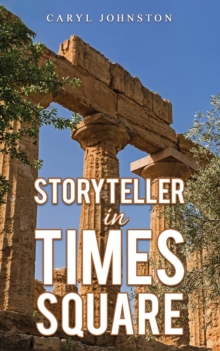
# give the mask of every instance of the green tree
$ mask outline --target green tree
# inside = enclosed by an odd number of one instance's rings
[[[193,126],[189,131],[186,136],[198,144],[192,151],[199,164],[199,172],[193,175],[187,183],[184,205],[178,205],[167,207],[165,214],[169,222],[171,227],[178,229],[185,236],[185,244],[183,248],[188,259],[192,260],[192,269],[186,275],[181,287],[185,293],[190,293],[195,292],[200,295],[203,307],[208,306],[210,302],[219,304],[220,288],[220,94],[217,96],[211,96],[211,101],[212,107],[210,111],[205,113],[197,113],[195,117]]]
[[[10,154],[11,158],[17,159],[21,162],[28,165],[33,166],[28,158],[26,153],[19,148],[19,143],[22,138],[26,136],[35,144],[37,143],[39,128],[45,125],[53,125],[56,129],[74,128],[80,117],[74,113],[70,119],[63,118],[59,116],[55,108],[44,109],[40,104],[35,104],[31,98],[36,94],[44,94],[55,93],[59,87],[67,84],[71,84],[73,88],[78,87],[80,83],[79,79],[75,78],[71,80],[67,77],[59,80],[55,71],[55,66],[52,61],[47,60],[44,65],[39,65],[40,60],[46,47],[41,43],[34,43],[35,33],[28,28],[19,18],[11,13],[4,7],[0,5],[0,109],[0,152],[6,154]],[[9,183],[0,173],[0,204],[4,203],[4,199],[5,195],[9,189]],[[36,160],[35,166],[40,166],[42,161]]]
[[[186,303],[190,309],[202,307],[205,309],[210,306],[210,302],[219,308],[220,286],[220,94],[217,96],[211,96],[211,101],[212,107],[210,111],[205,113],[200,112],[196,114],[192,128],[186,133],[186,137],[195,142],[195,147],[191,150],[199,166],[199,171],[190,178],[186,185],[186,190],[184,198],[186,204],[178,204],[166,206],[165,210],[161,210],[161,216],[165,216],[169,228],[174,228],[184,235],[185,243],[180,245],[177,250],[176,245],[171,245],[170,249],[177,252],[178,256],[184,255],[191,264],[191,269],[186,272],[184,279],[178,286],[165,286],[159,281],[153,281],[152,286],[147,286],[147,291],[153,293],[158,297],[160,308],[157,317],[158,325],[163,334],[164,314],[164,293],[177,292],[183,292],[186,299],[182,302],[175,302],[173,309],[182,310],[181,317],[173,320],[174,326],[182,326],[182,320],[187,314]],[[162,268],[166,267],[167,274],[172,276],[174,274],[173,267],[161,257],[159,263],[152,257],[149,264],[154,268]],[[192,299],[187,299],[188,294],[194,294],[198,299],[196,306]],[[151,329],[147,327],[146,332],[146,338],[152,339]],[[204,328],[212,321],[204,316]],[[146,306],[150,311],[151,306]]]

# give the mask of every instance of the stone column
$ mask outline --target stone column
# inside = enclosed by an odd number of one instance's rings
[[[197,170],[197,166],[195,162],[172,148],[168,148],[164,150],[151,155],[133,163],[131,166],[131,170],[135,173],[140,175],[145,179],[151,179],[151,198],[158,198],[159,178],[165,178],[169,179],[174,178],[179,178],[185,181],[189,179],[193,170]],[[157,246],[158,237],[161,232],[170,228],[163,215],[165,205],[155,205],[152,206],[151,220],[152,238],[150,245],[150,256],[154,259],[154,263],[158,268],[160,257]],[[189,344],[189,326],[188,309],[187,311],[182,313],[184,333],[185,335],[173,338],[168,336],[163,336],[159,339],[164,343],[171,344],[178,346],[183,344],[185,345]],[[158,279],[156,274],[156,270],[150,265],[149,269],[154,281]],[[178,254],[185,267],[186,265],[186,257],[182,254],[178,253]],[[184,304],[187,304],[188,298],[185,296]],[[145,291],[148,289],[145,286]]]
[[[0,310],[15,311],[33,315],[34,282],[35,264],[35,245],[34,232],[36,225],[36,205],[34,201],[34,181],[37,177],[37,170],[29,166],[25,166],[16,160],[11,160],[9,155],[5,154],[0,154],[0,171],[10,182],[11,187],[9,192],[6,197],[6,204],[0,206]],[[28,153],[29,160],[33,160],[38,158],[38,146],[31,144],[29,138],[23,138],[20,144],[20,148]]]
[[[214,321],[211,317],[211,324],[208,326],[206,326],[206,320],[211,316],[208,316],[211,308],[207,307],[207,303],[204,289],[199,288],[189,295],[189,299],[194,307],[189,309],[189,315],[190,337],[190,344],[194,346],[206,346],[211,347],[214,345],[207,345],[208,338],[207,335],[209,334],[207,328],[212,327]],[[187,263],[187,267],[188,271],[192,271],[195,267],[199,269],[203,266],[203,256],[204,252],[195,252],[188,257]],[[217,330],[218,339],[219,337],[219,333],[215,324],[213,330],[215,334]],[[218,310],[215,305],[214,310]],[[218,320],[217,327],[219,324]]]
[[[116,155],[120,150],[126,146],[130,138],[126,129],[117,119],[113,119],[103,114],[96,114],[91,116],[87,116],[80,124],[77,130],[73,132],[73,139],[78,141],[84,150],[84,170],[83,177],[87,179],[95,178],[97,180],[104,178],[119,178],[119,163]],[[120,211],[119,187],[117,187],[116,194],[116,204],[109,204],[109,185],[105,182],[101,192],[100,204],[95,204],[95,194],[91,186],[90,197],[90,204],[83,203],[82,206],[80,224],[80,234],[78,252],[78,281],[81,282],[82,254],[82,230],[95,230],[100,251],[102,256],[104,254],[108,237],[108,233],[109,229],[119,229],[118,225],[111,226],[106,226],[103,221],[107,213],[108,209],[112,208],[112,214]],[[117,294],[120,290],[120,286],[113,286],[112,281],[111,270],[110,270],[106,286],[102,286],[98,285],[96,274],[92,271],[92,282],[91,286],[80,286],[80,295],[82,296],[84,304],[84,329],[86,326],[86,297],[87,293],[95,293],[95,324],[99,326],[99,312],[100,308],[99,301],[99,293],[108,293],[108,327],[110,328],[112,322],[116,298]]]
[[[34,281],[34,298],[33,313],[36,315],[41,315],[38,309],[37,303],[38,301],[39,296],[44,293],[46,292],[46,290],[43,285],[43,282],[40,281],[36,279]]]
[[[138,299],[137,297],[139,293],[143,293],[146,292],[146,286],[144,285],[137,285],[139,286],[135,286],[134,295],[134,330],[137,335],[138,331]],[[138,262],[137,265],[137,275],[144,276],[150,275],[149,274],[149,262]]]
[[[65,295],[69,293],[78,293],[78,289],[76,285],[67,285],[66,282],[66,268],[57,268],[59,269],[54,269],[53,276],[54,285],[53,294],[56,295],[57,300],[57,304],[48,304],[47,306],[50,311],[54,314],[59,324],[63,323],[62,322],[62,300]],[[69,324],[72,328],[73,327],[75,323],[75,307],[73,301],[70,301],[69,306]]]
[[[71,293],[77,293],[78,291],[77,286],[75,285],[67,285],[66,280],[66,268],[57,268],[59,269],[54,269],[53,276],[54,287],[53,292],[56,296],[59,296],[64,297],[66,294]]]

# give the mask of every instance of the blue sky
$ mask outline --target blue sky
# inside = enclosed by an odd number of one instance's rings
[[[179,133],[183,133],[192,125],[194,114],[198,111],[205,111],[210,109],[210,95],[215,95],[219,92],[220,70],[220,46],[219,42],[220,26],[220,0],[80,0],[48,0],[44,1],[28,0],[2,0],[1,3],[20,17],[33,30],[37,33],[37,40],[41,41],[54,51],[58,52],[59,44],[72,35],[76,34],[111,60],[120,64],[134,76],[139,77],[143,85],[171,101],[173,107],[174,129]],[[83,152],[75,141],[71,140],[69,131],[60,132],[46,127],[41,129],[40,142],[40,157],[45,161],[39,176],[47,177],[76,178],[83,175]],[[39,207],[38,214],[37,228],[61,228],[65,238],[65,230],[69,228],[79,228],[80,207],[78,205],[66,206],[61,203],[55,207],[49,204]],[[99,23],[100,14],[154,14],[172,14],[172,23],[167,23],[144,22],[140,23]],[[131,218],[129,223],[123,229],[124,237],[128,228],[149,228],[149,208],[145,206],[123,206],[122,210]],[[131,162],[144,156],[144,153],[129,146],[119,153],[120,167],[120,177],[133,177],[129,170]],[[54,14],[54,18],[60,14],[64,17],[67,13],[72,14],[89,14],[93,22],[69,23],[48,23],[45,18],[49,14]],[[65,265],[65,240],[55,245],[55,267],[61,267]],[[41,280],[41,246],[38,242],[37,248],[36,277]],[[70,112],[62,108],[58,108],[62,115],[69,116]],[[142,244],[140,249],[144,250],[147,246]]]

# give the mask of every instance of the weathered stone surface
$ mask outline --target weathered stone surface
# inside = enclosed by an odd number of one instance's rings
[[[41,294],[46,292],[46,289],[44,287],[42,282],[36,279],[34,281],[34,299],[33,312],[38,315],[40,315],[38,309],[37,303],[38,299]]]
[[[72,351],[103,351],[107,350],[118,351],[132,351],[136,350],[151,351],[178,351],[182,350],[187,351],[207,351],[212,349],[204,348],[199,348],[191,346],[182,346],[178,348],[174,346],[165,345],[161,343],[156,341],[152,341],[148,342],[142,337],[137,337],[119,336],[115,339],[114,346],[111,344],[106,344],[106,346],[99,346],[95,344],[91,345],[87,344],[85,338],[78,338],[81,340],[70,340],[73,338],[65,338],[60,339],[56,337],[40,337],[22,334],[18,334],[17,332],[13,331],[6,332],[0,330],[0,351],[65,351],[63,350]]]
[[[155,133],[136,124],[137,125],[131,125],[125,118],[120,115],[119,114],[120,121],[124,123],[132,132],[133,135],[131,141],[130,139],[130,144],[137,148],[150,154],[153,153],[157,152],[170,146],[171,147],[176,148],[177,146],[175,141],[171,141],[170,139]]]
[[[193,294],[189,294],[189,303],[195,307],[189,310],[189,315],[190,337],[190,344],[197,346],[206,346],[206,334],[205,325],[206,321],[205,314],[205,305],[202,303],[205,302],[205,298],[203,289],[197,289]],[[195,252],[194,254],[187,257],[187,271],[189,272],[196,267],[201,268],[203,257],[202,252]]]
[[[43,336],[39,332],[35,324],[43,321],[45,327],[49,327],[49,322],[45,318],[38,316],[32,316],[28,314],[4,311],[0,311],[0,330],[7,331],[11,331],[11,330],[15,331],[20,334],[26,334],[36,336]],[[90,345],[95,345],[95,337],[88,333],[85,329],[83,340],[85,344]],[[66,334],[63,331],[60,325],[59,325],[55,336],[61,338],[66,338]],[[81,338],[76,337],[72,337],[72,339],[77,340],[81,340]]]
[[[100,80],[108,85],[110,84],[110,63],[108,59],[102,54],[83,41],[83,40],[75,35],[74,35],[60,44],[59,55],[61,55],[68,59],[73,65],[83,68],[96,78]]]
[[[151,91],[144,87],[143,88],[143,106],[146,107],[149,111],[153,111],[157,117],[161,119],[168,124],[172,124],[173,120],[172,113],[172,105],[169,100],[164,100],[157,94]]]
[[[150,91],[143,87],[139,79],[130,75],[123,67],[118,64],[113,64],[99,52],[84,42],[78,36],[72,35],[70,39],[66,40],[60,45],[59,54],[63,56],[74,65],[75,68],[80,72],[86,71],[96,79],[101,81],[110,87],[114,91],[118,93],[122,93],[127,97],[134,101],[138,104],[146,107],[158,117],[163,120],[168,124],[172,124],[172,107],[169,101],[163,99],[157,94]]]
[[[76,293],[78,292],[78,288],[74,285],[67,285],[66,281],[67,277],[67,269],[65,268],[58,268],[54,270],[53,277],[54,287],[53,291],[54,295],[58,296],[63,297],[67,294],[72,292]]]
[[[0,351],[12,351],[16,350],[18,351],[22,350],[23,351],[27,351],[32,349],[32,341],[33,337],[29,335],[21,334],[17,334],[14,330],[6,332],[0,330]]]
[[[173,123],[172,106],[171,102],[168,100],[164,99],[163,102],[164,111],[163,112],[160,117],[158,114],[158,117],[162,118],[163,120],[169,124],[172,124]],[[163,118],[162,117],[163,115]]]
[[[125,89],[124,73],[125,71],[123,67],[117,63],[115,63],[110,65],[110,69],[111,79],[110,86],[115,92],[120,93],[124,93]]]
[[[193,143],[190,139],[186,139],[184,135],[182,134],[177,134],[177,138],[178,148],[182,153],[189,157],[192,157],[192,153],[190,151],[194,146],[195,148],[195,143]]]
[[[216,301],[216,304],[213,303],[213,300],[209,305],[206,311],[206,321],[210,321],[211,322],[207,327],[206,333],[207,347],[211,347],[213,351],[220,351],[220,316],[219,301]]]
[[[123,148],[128,142],[130,137],[123,125],[117,125],[109,123],[108,119],[100,115],[94,116],[88,116],[79,125],[76,131],[73,132],[73,138],[79,142],[81,146],[85,151],[84,156],[84,172],[83,177],[87,179],[115,178],[119,178],[119,167],[118,160],[116,156],[117,152]],[[101,192],[101,200],[100,204],[96,204],[94,190],[90,189],[90,205],[83,203],[82,207],[80,223],[80,236],[78,254],[78,281],[81,282],[82,252],[82,239],[81,234],[83,229],[95,229],[100,251],[101,257],[103,257],[107,243],[109,227],[104,224],[103,220],[107,214],[109,207],[109,187],[105,183]],[[95,320],[95,326],[99,325],[100,306],[99,297],[100,292],[104,292],[108,293],[108,326],[110,327],[112,322],[117,293],[120,291],[120,286],[113,286],[111,282],[111,270],[110,270],[106,287],[98,285],[97,277],[93,269],[92,276],[92,285],[88,286],[80,285],[80,294],[84,303],[84,310],[83,314],[84,322],[84,327],[86,327],[86,297],[87,293],[91,292],[95,293],[95,306],[94,310]],[[111,205],[114,213],[119,213],[119,193],[117,190],[116,203]],[[110,228],[118,228],[117,224]],[[102,123],[104,121],[107,123]]]
[[[152,101],[153,105],[153,111],[157,117],[158,117],[163,120],[167,123],[170,124],[173,122],[172,117],[172,106],[170,102],[166,100],[164,100],[157,94],[155,93],[154,92]]]
[[[116,112],[116,95],[113,90],[109,88],[106,84],[92,76],[93,75],[88,74],[86,70],[78,69],[67,60],[63,57],[59,57],[52,52],[48,52],[48,56],[53,60],[56,66],[56,70],[58,75],[60,79],[64,76],[69,76],[71,80],[72,78],[76,77],[80,79],[81,83],[80,87],[73,89],[69,84],[59,90],[53,97],[53,101],[58,103],[72,111],[78,112],[83,116],[89,113],[94,112],[102,112],[109,113],[114,115]]]
[[[181,345],[179,349],[187,351],[204,351],[211,350],[210,348],[202,347],[198,347],[187,345]],[[217,349],[216,351],[218,351]]]
[[[149,111],[153,111],[153,103],[154,93],[145,87],[142,88],[143,92],[143,103],[144,107],[146,107]]]
[[[54,286],[53,294],[57,297],[57,303],[51,304],[46,300],[45,304],[48,309],[56,318],[59,324],[63,323],[62,322],[62,298],[67,294],[71,292],[78,293],[78,288],[74,285],[66,285],[66,268],[59,268],[54,270],[53,274]],[[39,296],[47,290],[43,287],[43,283],[35,279],[34,286],[34,307],[33,307],[35,315],[40,316],[42,315],[38,309],[37,303]],[[71,327],[74,323],[75,317],[75,310],[74,303],[70,301],[69,308],[70,323]]]
[[[153,173],[151,175],[156,177],[160,177],[160,173],[165,173],[169,172],[170,165],[169,162],[176,162],[176,167],[173,163],[174,168],[172,171],[174,176],[178,177],[181,173],[181,163],[189,168],[189,172],[185,175],[185,179],[189,178],[192,173],[198,171],[199,169],[198,165],[193,159],[186,156],[175,149],[168,147],[168,148],[140,159],[131,163],[130,168],[132,172],[136,174],[141,175],[143,169],[147,166],[154,165],[152,169]],[[157,176],[155,173],[155,165],[153,164],[160,162],[160,167],[158,167]],[[150,168],[148,166],[148,173]]]
[[[13,330],[17,332],[17,333],[35,335],[39,335],[39,333],[36,327],[36,323],[38,322],[42,322],[42,317],[34,317],[31,315],[9,311],[0,311],[0,330],[8,331]],[[48,321],[45,321],[45,326],[47,322]]]
[[[89,74],[87,70],[81,67],[75,66],[68,61],[65,57],[55,55],[52,51],[48,50],[44,59],[50,58],[55,63],[58,76],[61,78],[68,75],[70,78],[77,77],[81,79],[81,87],[74,89],[68,84],[64,87],[60,88],[58,92],[53,96],[52,100],[73,111],[79,112],[83,116],[90,115],[98,112],[102,112],[114,116],[118,113],[118,116],[128,122],[130,128],[134,134],[134,141],[133,145],[149,153],[158,151],[168,146],[177,147],[177,142],[174,131],[166,124],[172,122],[171,117],[171,104],[163,100],[157,94],[153,93],[146,89],[140,88],[139,80],[131,77],[127,72],[127,79],[130,83],[126,85],[129,92],[127,97],[128,109],[125,115],[116,110],[118,96],[122,95],[120,91],[115,90],[94,76]],[[164,106],[164,111],[160,113],[158,111],[162,110],[158,108],[157,105]],[[135,105],[140,108],[135,109],[132,114],[129,110],[134,109]],[[116,65],[117,70],[121,72],[121,67]],[[142,97],[134,100],[135,95]],[[122,73],[123,79],[123,83],[125,74],[126,73]],[[153,99],[155,99],[154,106],[153,111]],[[114,77],[118,77],[117,72]],[[155,130],[154,125],[158,126]],[[152,100],[149,105],[149,99]],[[149,120],[148,115],[152,118]],[[144,126],[147,126],[146,130]]]
[[[144,179],[149,178],[152,180],[151,192],[152,198],[158,199],[159,189],[159,185],[158,178],[179,178],[186,181],[197,168],[197,164],[176,150],[169,148],[162,151],[142,159],[134,162],[131,166],[132,171],[141,175]],[[158,250],[158,237],[161,232],[169,228],[169,227],[163,215],[164,209],[164,205],[153,205],[152,208],[151,219],[152,239],[150,243],[150,254],[158,268],[159,267],[160,257]],[[160,340],[164,343],[177,346],[189,344],[190,339],[189,334],[189,322],[188,311],[181,313],[182,325],[184,329],[184,335],[176,337],[161,336]],[[150,275],[152,275],[154,281],[158,280],[155,268],[150,265]],[[181,254],[181,261],[186,265],[186,257]],[[187,304],[188,296],[185,296],[184,304]]]
[[[0,310],[23,312],[33,314],[34,283],[35,257],[35,245],[34,232],[36,224],[36,205],[33,200],[34,192],[34,181],[37,176],[37,171],[34,167],[26,166],[15,160],[11,160],[7,154],[1,157],[0,171],[10,181],[11,187],[10,191],[7,195],[7,203],[0,208],[0,306]],[[30,161],[38,159],[38,147],[32,144],[29,139],[25,137],[20,143],[20,148],[28,154]],[[15,131],[20,126],[16,124],[14,127]]]
[[[168,139],[172,142],[177,142],[176,134],[174,130],[164,122],[159,119],[154,115],[147,110],[148,109],[143,108],[129,99],[120,94],[118,96],[117,111],[119,115],[124,117],[128,121],[132,124],[137,125],[146,130],[152,131],[156,134],[164,137]]]
[[[111,64],[111,70],[110,68],[111,78],[111,82],[110,87],[115,91],[119,93],[122,93],[129,98],[133,100],[142,106],[143,106],[143,94],[142,85],[139,79],[135,77],[133,77],[121,66],[116,63],[117,64]]]
[[[104,333],[104,334],[100,336],[96,336],[95,339],[95,345],[100,346],[106,346],[104,347],[111,346],[111,347],[115,346],[115,342],[117,338],[118,337],[112,336],[111,336],[109,332],[108,332]]]
[[[59,338],[55,337],[50,337],[44,338],[46,337],[40,337],[34,336],[33,339],[33,345],[32,350],[35,351],[61,351],[61,342]]]
[[[137,77],[131,77],[129,73],[126,70],[124,74],[124,79],[125,83],[124,84],[125,88],[124,92],[125,96],[126,96],[142,106],[143,104],[143,94],[142,85],[140,81]]]
[[[137,334],[138,326],[138,303],[137,294],[146,292],[147,290],[147,286],[145,285],[138,285],[140,286],[135,286],[135,290],[134,307],[134,329]],[[137,265],[137,275],[140,276],[145,276],[149,275],[149,262],[138,262]]]

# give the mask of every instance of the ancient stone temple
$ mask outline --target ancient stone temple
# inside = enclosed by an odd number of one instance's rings
[[[43,97],[34,97],[46,108],[51,102],[55,102],[72,111],[78,112],[84,119],[72,134],[73,142],[77,141],[84,151],[84,170],[83,177],[88,179],[113,178],[119,178],[119,163],[117,155],[126,145],[130,144],[143,151],[149,156],[133,163],[131,170],[145,179],[149,177],[152,181],[152,194],[156,197],[158,185],[158,178],[181,178],[186,181],[198,168],[192,158],[190,151],[192,144],[172,129],[172,107],[171,103],[143,86],[138,78],[134,78],[120,65],[111,63],[107,58],[76,36],[72,36],[61,45],[58,56],[50,50],[46,51],[42,60],[50,59],[54,62],[59,79],[66,76],[77,77],[81,80],[81,86],[74,90],[68,84],[61,88],[56,94]],[[33,315],[33,308],[37,310],[36,301],[38,296],[45,291],[42,283],[34,280],[35,262],[35,248],[34,231],[36,227],[36,206],[33,199],[34,195],[34,181],[37,177],[36,170],[9,159],[8,155],[0,155],[0,170],[10,181],[12,186],[7,198],[7,203],[0,207],[0,319],[2,311],[9,311],[21,314]],[[100,205],[95,203],[94,196],[91,191],[91,203],[82,205],[80,224],[80,232],[84,229],[95,229],[101,254],[104,255],[108,234],[108,228],[103,224],[103,219],[109,209],[108,196],[108,188],[103,188]],[[109,294],[109,306],[108,325],[111,326],[117,294],[120,290],[120,286],[113,286],[110,275],[106,286],[99,286],[94,271],[91,286],[80,285],[79,292],[84,301],[88,292],[96,292],[95,322],[99,323],[99,292],[105,292]],[[200,322],[196,327],[187,310],[184,319],[185,335],[174,340],[166,337],[161,341],[178,346],[192,344],[196,346],[208,346],[207,338],[211,339],[213,334],[220,328],[220,316],[215,316],[216,329],[210,329],[205,342],[194,335],[199,332]],[[150,250],[152,255],[156,255],[156,245],[157,235],[167,227],[165,219],[158,216],[160,205],[154,205],[151,217],[151,227],[153,231],[153,238]],[[77,292],[77,287],[66,285],[66,269],[56,269],[54,273],[54,293],[60,300],[68,291]],[[38,148],[24,139],[21,143],[21,147],[28,152],[30,159],[38,159]],[[78,269],[77,280],[81,282],[82,243],[80,234],[78,254]],[[112,207],[114,211],[119,213],[119,191],[115,203]],[[60,301],[53,311],[60,322]],[[148,272],[149,266],[140,264],[139,268],[143,275]],[[136,289],[143,292],[147,289],[142,285]],[[215,341],[212,346],[215,351],[219,350]],[[155,273],[150,267],[150,271],[153,277]],[[165,345],[161,350],[168,350]],[[132,345],[130,350],[135,349]]]

